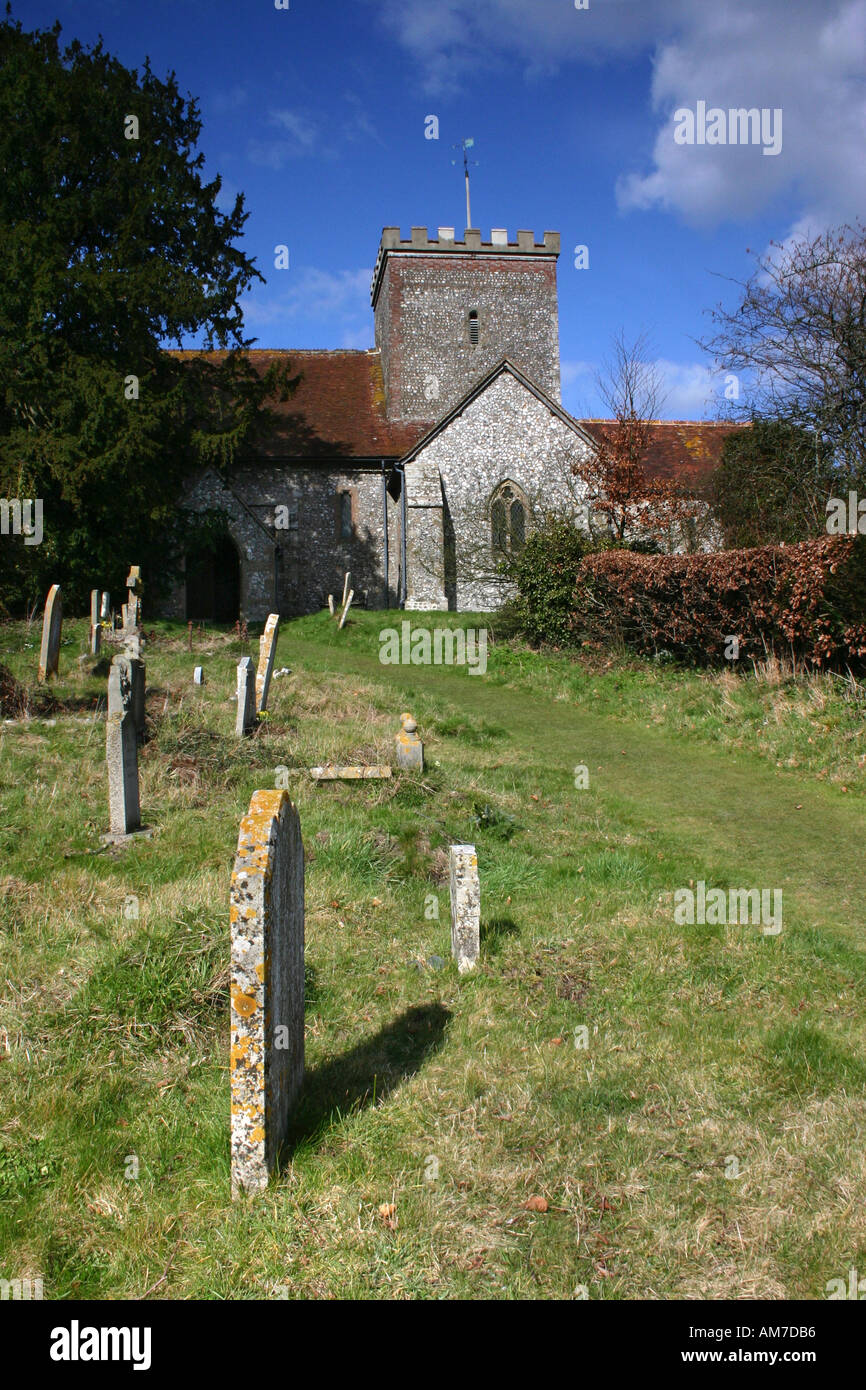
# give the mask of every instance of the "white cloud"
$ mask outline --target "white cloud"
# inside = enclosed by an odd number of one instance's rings
[[[372,268],[331,272],[312,267],[270,272],[267,288],[259,286],[243,298],[242,305],[246,330],[257,330],[300,319],[326,325],[330,331],[342,332],[342,346],[369,347],[371,333],[369,296]]]
[[[267,117],[267,125],[278,128],[281,133],[278,138],[266,139],[253,139],[248,142],[247,155],[252,163],[278,170],[290,159],[317,153],[327,153],[322,147],[323,140],[322,133],[314,120],[302,112],[283,108],[270,110]]]
[[[662,382],[661,393],[662,398],[661,417],[666,419],[695,420],[703,418],[718,418],[724,399],[724,377],[712,372],[708,367],[700,363],[681,363],[660,357],[654,364]]]
[[[568,388],[582,377],[593,376],[596,369],[594,364],[587,361],[575,359],[563,359],[560,364],[561,382],[563,388]]]
[[[710,224],[757,214],[783,195],[797,197],[802,215],[822,224],[851,219],[866,205],[866,87],[866,0],[740,0],[722,5],[700,0],[659,0],[654,3],[592,2],[588,10],[577,11],[568,0],[393,0],[368,0],[383,22],[420,67],[422,88],[430,95],[451,95],[481,70],[516,58],[529,78],[571,64],[597,64],[615,57],[653,54],[651,112],[659,125],[650,168],[624,169],[616,187],[620,207],[631,210],[665,207],[693,223]],[[765,156],[758,147],[676,145],[673,139],[673,114],[680,107],[694,108],[699,99],[711,106],[783,109],[783,148],[778,156]]]

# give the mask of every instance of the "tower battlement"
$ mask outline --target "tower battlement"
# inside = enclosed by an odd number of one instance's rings
[[[455,227],[438,227],[436,239],[429,236],[427,227],[412,227],[410,239],[401,239],[401,229],[397,227],[384,227],[371,284],[371,302],[374,308],[381,283],[386,256],[389,252],[457,254],[464,253],[548,257],[558,257],[560,253],[560,232],[545,231],[543,243],[536,243],[534,231],[518,229],[515,241],[509,241],[507,228],[492,228],[490,241],[483,241],[481,229],[466,229],[463,240],[455,240]]]

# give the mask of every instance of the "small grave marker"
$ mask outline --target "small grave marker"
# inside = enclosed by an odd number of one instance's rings
[[[423,771],[424,766],[423,753],[423,744],[417,733],[417,724],[411,714],[407,712],[401,715],[401,728],[395,739],[396,749],[396,760],[398,768],[405,770],[414,770]]]
[[[44,614],[38,678],[39,682],[45,682],[58,675],[59,659],[59,651],[62,627],[62,598],[60,586],[55,583],[50,589],[46,602]]]
[[[266,711],[270,684],[273,668],[280,621],[279,615],[271,613],[268,617],[260,642],[258,667],[256,675],[255,690],[257,712]]]
[[[480,887],[476,846],[469,844],[450,845],[450,889],[452,954],[457,963],[458,972],[462,974],[474,968],[477,963],[480,949]]]
[[[236,735],[241,737],[249,733],[256,723],[256,705],[255,672],[251,657],[244,657],[237,665],[237,694]]]
[[[115,656],[112,661],[108,683],[108,711],[106,731],[106,756],[109,786],[110,831],[112,836],[126,836],[138,830],[141,824],[139,792],[137,734],[133,711],[133,676],[130,659],[124,656]]]

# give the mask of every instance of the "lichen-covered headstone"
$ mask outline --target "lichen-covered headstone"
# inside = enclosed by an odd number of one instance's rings
[[[298,815],[285,790],[256,791],[241,825],[231,882],[230,905],[231,939],[231,1184],[233,1196],[265,1188],[287,1134],[290,1113],[300,1093],[304,1072],[304,852]]]
[[[101,642],[100,609],[100,590],[91,590],[90,617],[90,654],[95,657],[99,654]]]
[[[46,602],[44,614],[38,678],[39,682],[44,682],[58,675],[59,654],[62,626],[62,599],[60,586],[56,584],[51,587]]]
[[[273,668],[280,621],[279,615],[271,613],[268,617],[260,642],[258,666],[255,685],[257,712],[266,711],[270,684]]]
[[[129,657],[115,656],[112,661],[108,684],[108,710],[106,730],[106,756],[109,786],[110,831],[114,835],[128,835],[139,829],[141,824],[138,769],[137,734],[133,711],[133,676]]]
[[[476,846],[469,844],[450,845],[450,889],[452,953],[461,974],[471,970],[477,963],[480,947],[480,887]]]
[[[250,657],[245,657],[237,665],[237,696],[236,735],[242,737],[254,727],[256,720],[256,704],[255,671]]]
[[[417,723],[409,712],[401,714],[401,728],[395,739],[396,749],[396,762],[399,769],[423,771],[424,764],[423,757],[423,744],[417,733]]]

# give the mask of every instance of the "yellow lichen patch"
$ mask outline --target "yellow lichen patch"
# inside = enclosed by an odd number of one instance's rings
[[[260,981],[264,982],[265,976],[265,966],[264,962],[260,962],[255,968],[256,972]]]
[[[233,984],[231,993],[233,1006],[236,1012],[243,1018],[248,1018],[256,1011],[259,1006],[255,998],[246,994]]]
[[[251,1132],[249,1138],[251,1143],[261,1143],[264,1141],[265,1133],[264,1129],[260,1126],[256,1126]]]

